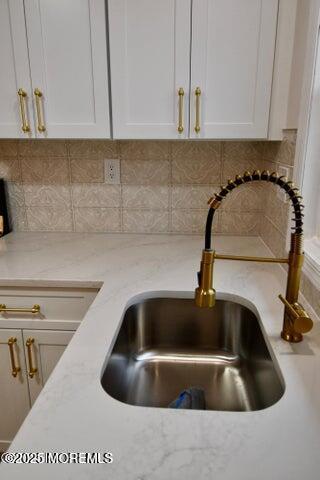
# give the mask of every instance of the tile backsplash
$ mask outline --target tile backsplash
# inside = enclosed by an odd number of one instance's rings
[[[289,210],[292,211],[292,206],[286,195],[284,197],[278,186],[268,184],[265,189],[266,191],[264,217],[261,230],[261,237],[272,251],[275,256],[281,257],[286,256],[287,250],[287,237],[290,217]],[[267,169],[271,171],[278,171],[282,167],[286,168],[288,172],[288,179],[292,180],[295,155],[296,137],[296,130],[288,130],[284,132],[283,142],[271,142],[265,152],[265,164]],[[279,190],[281,195],[279,196]]]
[[[0,140],[0,176],[7,180],[10,211],[14,229],[24,231],[128,232],[161,233],[202,233],[204,229],[208,198],[230,178],[247,170],[273,168],[282,162],[292,170],[294,149],[293,142],[295,132],[287,131],[283,142],[249,141],[128,141],[92,140]],[[273,209],[278,209],[278,204],[273,205],[267,186],[258,183],[245,185],[236,190],[223,204],[215,219],[214,229],[218,234],[261,235],[272,248],[269,232],[276,231],[281,240],[285,232],[272,214]],[[119,185],[108,185],[105,180],[105,159],[120,159],[121,181]],[[280,206],[285,215],[286,203]]]

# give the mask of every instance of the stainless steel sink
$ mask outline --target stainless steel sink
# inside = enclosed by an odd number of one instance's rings
[[[146,295],[128,307],[124,314],[120,329],[102,374],[101,384],[108,394],[119,401],[132,405],[154,407],[165,407],[178,396],[181,391],[190,387],[200,387],[205,391],[206,410],[241,411],[249,411],[263,409],[275,404],[284,393],[284,383],[279,368],[264,334],[259,320],[253,311],[239,303],[224,299],[218,299],[214,308],[197,308],[191,294],[184,296],[189,298],[172,298],[168,295]]]

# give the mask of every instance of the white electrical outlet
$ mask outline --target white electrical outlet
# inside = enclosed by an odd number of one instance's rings
[[[283,202],[286,202],[288,199],[288,197],[286,193],[283,189],[279,188],[277,190],[277,195],[279,199]],[[277,170],[280,176],[285,176],[287,179],[288,181],[289,170],[287,167],[279,166]]]
[[[120,184],[120,160],[118,159],[106,159],[105,162],[105,183],[110,184]]]

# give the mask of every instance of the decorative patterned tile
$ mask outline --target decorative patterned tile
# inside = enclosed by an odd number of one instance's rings
[[[23,206],[14,206],[14,205],[9,207],[9,219],[10,225],[13,231],[27,231],[29,230],[26,213],[26,208]]]
[[[18,151],[21,156],[32,157],[42,157],[47,156],[51,157],[58,156],[66,156],[67,152],[66,141],[64,140],[20,140],[18,144]]]
[[[59,184],[61,185],[70,183],[69,163],[67,158],[51,157],[40,157],[36,158],[30,157],[22,157],[21,159],[22,179],[25,184]]]
[[[31,231],[46,231],[65,232],[69,232],[73,231],[73,222],[71,209],[58,207],[27,207],[26,211],[27,213],[27,219],[30,232]]]
[[[248,213],[240,212],[242,213],[232,212],[221,212],[221,234],[244,235],[259,235],[260,233],[261,215],[257,215],[256,213]]]
[[[6,185],[8,203],[9,207],[15,208],[17,207],[21,207],[25,206],[25,200],[23,187],[21,184],[14,182],[7,182]]]
[[[230,179],[234,179],[237,174],[242,175],[246,170],[251,171],[258,169],[262,170],[265,168],[264,155],[264,149],[263,142],[224,142],[223,147],[223,159],[222,182],[225,183]]]
[[[176,233],[199,234],[204,234],[205,230],[206,221],[208,210],[188,210],[178,209],[172,211],[172,232]],[[213,227],[213,231],[217,233],[220,231],[220,218],[219,214],[216,214],[214,220]]]
[[[120,207],[120,185],[91,184],[73,184],[72,187],[72,201],[74,207]]]
[[[170,165],[168,160],[158,159],[160,160],[144,160],[140,159],[128,160],[121,160],[121,183],[125,184],[144,185],[166,185],[169,183],[170,175]]]
[[[221,180],[221,142],[213,141],[208,141],[204,142],[198,141],[183,141],[179,142],[172,142],[172,184],[220,184]]]
[[[124,185],[122,189],[123,206],[126,208],[136,208],[159,209],[167,209],[169,204],[169,186],[146,186]]]
[[[219,190],[219,186],[209,186],[187,185],[178,185],[172,187],[172,209],[203,209],[208,208],[208,200],[213,194]]]
[[[120,231],[120,209],[116,208],[75,208],[74,210],[75,232],[111,232]]]
[[[91,155],[103,157],[105,159],[110,159],[119,158],[119,142],[112,140],[70,140],[68,142],[69,152],[71,157],[76,156],[76,157],[83,156],[90,157]]]
[[[153,210],[143,210],[123,209],[123,231],[133,233],[163,233],[169,231],[169,215],[168,211]]]
[[[278,198],[277,194],[279,187],[272,184],[267,199],[265,207],[265,214],[271,219],[273,223],[284,236],[288,230],[289,220],[289,213],[292,209],[291,204],[289,200],[285,201],[285,202]]]
[[[71,206],[72,200],[77,231],[121,231],[120,205],[123,207],[123,230],[130,232],[164,232],[203,233],[207,211],[207,200],[228,178],[256,168],[274,170],[283,164],[290,167],[289,176],[291,178],[296,131],[284,131],[284,142],[159,141],[63,140],[0,140],[0,175],[8,181],[9,205],[18,229],[72,231],[73,225]],[[223,203],[215,219],[215,231],[233,234],[259,235],[261,214],[264,210],[272,221],[261,222],[261,232],[274,248],[280,248],[277,241],[285,245],[287,206],[278,200],[274,186],[264,183],[246,185],[232,192]],[[104,183],[104,159],[121,157],[121,185],[108,185]],[[69,187],[72,178],[71,197]]]
[[[213,185],[220,184],[221,176],[221,161],[214,158],[211,159],[204,157],[196,159],[188,158],[184,159],[180,158],[173,159],[172,164],[172,184],[211,184]]]
[[[264,151],[265,142],[253,141],[224,141],[223,144],[223,159],[235,162],[252,161],[262,160],[263,155]]]
[[[8,208],[9,220],[11,227],[14,231],[24,231],[28,230],[28,227],[26,215],[25,203],[23,187],[22,185],[14,182],[8,182],[6,185],[7,190],[8,204]]]
[[[72,183],[104,183],[104,162],[102,158],[85,157],[85,158],[78,157],[71,159],[71,177]]]
[[[120,141],[120,147],[121,159],[126,160],[162,160],[169,159],[169,142],[167,141],[131,140],[129,141]]]
[[[297,132],[296,130],[284,130],[283,132],[284,134],[282,142],[266,142],[265,151],[265,158],[274,162],[286,165],[293,166],[295,157],[296,140]]]
[[[21,175],[20,162],[18,157],[10,156],[1,156],[0,154],[0,178],[3,178],[8,181],[14,181],[18,182],[21,181]]]
[[[261,183],[249,183],[241,185],[229,193],[222,203],[220,208],[225,211],[242,212],[262,212],[264,209],[266,203],[267,195],[265,188],[266,185]]]
[[[172,141],[171,143],[172,159],[175,160],[180,159],[195,161],[201,160],[205,158],[212,161],[213,163],[217,162],[221,159],[222,147],[222,142],[216,141],[198,141],[186,140],[184,141]]]
[[[24,185],[25,204],[30,207],[35,206],[58,207],[62,207],[71,208],[71,194],[69,186],[45,185]]]
[[[0,142],[0,156],[17,156],[18,152],[18,141],[16,140],[7,140],[1,139]]]
[[[275,227],[268,217],[265,217],[261,225],[261,236],[263,240],[273,253],[277,257],[283,257],[287,255],[286,248],[286,239],[284,235]]]

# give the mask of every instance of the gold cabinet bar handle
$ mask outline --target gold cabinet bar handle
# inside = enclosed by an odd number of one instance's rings
[[[0,215],[0,237],[2,237],[4,233],[4,219],[3,215]]]
[[[196,104],[196,114],[195,125],[194,129],[196,133],[199,133],[200,131],[200,102],[201,90],[198,86],[195,90]]]
[[[45,132],[46,130],[43,119],[41,103],[41,99],[43,96],[42,92],[37,88],[34,91],[36,106],[37,115],[38,123],[38,127],[37,127],[39,132]]]
[[[22,124],[21,128],[24,133],[30,132],[30,128],[29,123],[27,117],[26,102],[27,94],[21,87],[18,91],[19,100],[20,106],[20,111]]]
[[[10,337],[7,343],[9,347],[10,357],[12,370],[11,372],[13,377],[17,377],[18,372],[22,371],[20,367],[16,365],[15,361],[14,352],[14,345],[17,341],[17,338],[13,337]]]
[[[29,375],[30,378],[33,378],[35,374],[36,374],[38,370],[37,368],[33,366],[32,351],[32,346],[34,343],[34,338],[28,338],[26,342],[27,351],[28,355],[29,371],[28,375]]]
[[[0,304],[0,313],[25,313],[36,314],[40,313],[40,305],[35,304],[32,308],[24,308],[8,307],[4,304]]]
[[[178,91],[179,101],[179,112],[178,127],[177,129],[179,133],[182,133],[184,129],[183,124],[183,112],[184,94],[184,90],[181,86]]]

